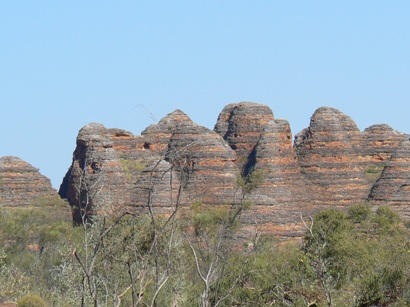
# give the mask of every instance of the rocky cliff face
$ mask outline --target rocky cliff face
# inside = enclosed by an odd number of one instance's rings
[[[377,205],[387,203],[397,208],[404,217],[410,216],[410,190],[407,185],[410,154],[408,140],[410,136],[395,131],[387,125],[374,125],[361,132],[350,117],[333,108],[321,107],[313,114],[309,127],[297,134],[293,142],[289,123],[282,119],[276,119],[269,107],[260,104],[245,102],[226,106],[219,115],[214,131],[196,124],[182,111],[176,110],[142,132],[139,137],[123,130],[106,128],[99,124],[89,124],[80,130],[71,166],[62,183],[59,193],[74,207],[88,207],[95,211],[117,212],[119,208],[142,210],[151,204],[157,212],[166,212],[177,205],[186,205],[198,201],[212,205],[237,203],[240,195],[236,181],[238,175],[246,176],[257,170],[263,174],[264,182],[249,196],[256,205],[243,215],[244,233],[248,235],[256,228],[285,237],[300,236],[303,230],[300,226],[300,215],[307,216],[327,206],[344,207],[356,203],[369,201]],[[80,211],[76,210],[76,220],[80,219]]]
[[[52,188],[50,180],[41,174],[38,169],[34,168],[33,166],[17,157],[7,156],[3,157],[0,157],[0,206],[30,206],[51,205],[58,197],[57,191]]]
[[[351,118],[333,108],[321,107],[312,116],[310,126],[295,136],[295,148],[305,181],[311,183],[311,192],[310,200],[317,205],[324,205],[343,206],[366,201],[374,184],[379,177],[384,167],[404,141],[408,139],[408,135],[398,133],[386,125],[374,125],[361,132]]]
[[[410,141],[403,141],[393,155],[388,161],[384,167],[379,179],[372,188],[369,197],[370,200],[379,205],[388,205],[398,212],[405,218],[410,220],[410,210],[409,206],[410,198]]]
[[[211,204],[225,203],[231,200],[234,194],[237,169],[234,163],[236,154],[217,133],[196,124],[179,109],[163,118],[158,124],[152,125],[142,132],[141,136],[134,136],[128,132],[116,129],[108,129],[99,124],[90,124],[81,129],[78,136],[72,164],[60,188],[59,194],[68,200],[73,207],[80,206],[92,210],[112,212],[127,207],[132,209],[144,207],[150,204],[159,212],[164,212],[178,204],[186,204],[198,200]],[[76,211],[76,222],[81,220],[80,212]]]
[[[68,172],[64,178],[61,186],[59,192],[62,198],[66,198],[71,205],[76,208],[83,207],[90,211],[95,210],[113,211],[116,208],[120,208],[130,202],[130,194],[122,192],[132,188],[129,182],[128,172],[124,170],[123,163],[126,158],[122,156],[123,151],[130,152],[136,150],[138,142],[134,136],[129,132],[117,129],[106,129],[102,124],[91,123],[81,129],[77,137],[77,145],[73,155],[73,160]],[[75,220],[79,222],[81,218],[78,211],[75,210]]]
[[[259,104],[247,102],[243,102],[241,103],[228,105],[223,109],[218,118],[214,131],[223,137],[223,138],[236,153],[237,158],[236,163],[242,172],[246,174],[250,170],[248,170],[252,152],[264,129],[268,122],[274,119],[273,113],[269,107]]]
[[[336,109],[325,107],[321,107],[311,116],[310,126],[295,136],[295,148],[297,155],[297,159],[301,167],[302,174],[306,182],[310,182],[310,200],[314,203],[320,205],[342,205],[364,201],[368,194],[370,187],[366,179],[362,165],[362,156],[360,152],[362,140],[361,133],[352,119]]]

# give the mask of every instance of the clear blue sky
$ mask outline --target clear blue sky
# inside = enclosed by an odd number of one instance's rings
[[[0,77],[1,137],[0,156],[11,155],[18,156],[40,169],[41,173],[50,178],[54,187],[58,188],[70,164],[78,130],[89,122],[99,122],[108,127],[122,128],[138,134],[153,121],[151,113],[156,121],[177,108],[181,109],[196,122],[212,129],[219,113],[226,104],[242,101],[252,101],[269,105],[277,118],[287,118],[294,134],[307,126],[314,110],[321,106],[332,106],[351,116],[362,130],[372,124],[385,123],[402,132],[410,132],[409,118],[410,110],[410,1],[223,1],[19,1],[0,1]]]

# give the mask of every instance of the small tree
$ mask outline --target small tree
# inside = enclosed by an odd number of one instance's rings
[[[103,298],[106,306],[111,295],[114,306],[120,306],[127,293],[131,294],[130,305],[135,306],[141,304],[144,298],[144,304],[150,300],[149,306],[156,306],[158,295],[168,281],[172,273],[173,257],[177,214],[181,207],[183,194],[190,180],[191,166],[186,156],[180,156],[186,151],[182,150],[169,150],[166,155],[148,168],[147,173],[149,179],[146,187],[147,195],[147,214],[137,214],[133,212],[125,211],[114,218],[108,218],[104,211],[97,209],[105,207],[103,203],[96,203],[97,196],[103,188],[103,180],[94,174],[93,180],[89,180],[85,160],[83,172],[79,180],[77,195],[78,203],[77,211],[80,215],[83,236],[81,249],[75,250],[73,254],[82,268],[84,293],[81,305],[85,305],[87,295],[91,298],[94,306],[100,306]],[[155,213],[156,208],[154,198],[158,186],[166,177],[170,180],[169,185],[172,191],[177,183],[176,194],[172,193],[170,201],[172,210],[166,218]],[[101,172],[104,166],[100,160],[98,172]],[[146,237],[141,237],[140,233],[150,234]],[[173,163],[167,164],[164,159],[168,160]],[[163,169],[165,163],[169,168]]]
[[[346,250],[344,244],[348,244],[350,240],[354,237],[352,224],[350,224],[346,216],[343,212],[333,209],[326,209],[317,214],[314,219],[312,218],[309,225],[302,219],[306,229],[306,235],[304,241],[304,251],[309,260],[311,268],[318,281],[323,293],[328,306],[334,306],[334,301],[333,294],[335,289],[340,287],[344,282],[346,275],[346,269],[345,264],[340,257],[340,249]]]
[[[191,207],[193,215],[189,225],[193,230],[193,233],[185,233],[186,238],[194,259],[194,263],[197,274],[202,284],[202,288],[200,296],[200,302],[203,307],[214,306],[218,306],[229,297],[240,279],[242,273],[241,269],[235,273],[236,276],[231,276],[230,280],[224,279],[229,269],[229,263],[232,258],[232,248],[234,244],[234,234],[237,228],[240,217],[243,211],[249,209],[253,202],[248,198],[253,191],[262,183],[263,179],[262,173],[258,171],[254,171],[244,178],[240,175],[237,180],[238,188],[240,192],[240,200],[236,203],[219,207],[209,207],[197,204]]]

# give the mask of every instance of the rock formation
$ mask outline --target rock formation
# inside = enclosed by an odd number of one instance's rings
[[[146,129],[138,136],[120,129],[108,129],[99,124],[90,124],[81,129],[78,135],[72,163],[58,192],[76,209],[75,220],[79,220],[81,216],[79,208],[86,208],[91,212],[117,212],[119,208],[131,210],[142,210],[150,205],[158,212],[168,212],[177,205],[185,206],[197,201],[210,205],[235,204],[241,196],[236,177],[249,175],[259,170],[265,179],[249,197],[256,205],[242,215],[244,235],[249,235],[256,228],[266,232],[273,232],[281,237],[293,237],[302,235],[301,215],[306,217],[325,207],[344,207],[357,203],[369,201],[373,204],[391,204],[405,217],[410,217],[410,194],[408,168],[410,153],[409,136],[398,132],[386,125],[374,125],[361,132],[350,117],[335,109],[327,107],[318,108],[311,118],[310,125],[295,136],[294,143],[289,123],[282,119],[275,119],[270,108],[260,104],[244,102],[226,106],[219,115],[214,131],[196,124],[182,111],[176,110]]]
[[[107,128],[100,124],[90,123],[79,131],[71,165],[61,184],[59,194],[73,206],[74,220],[78,223],[89,214],[116,214],[122,210],[144,211],[150,206],[157,213],[169,213],[177,206],[188,207],[196,201],[209,205],[237,204],[244,196],[238,183],[238,176],[246,177],[257,171],[264,179],[255,190],[245,197],[254,202],[254,206],[242,214],[242,236],[251,237],[256,229],[261,232],[273,233],[282,238],[302,236],[301,217],[307,217],[324,208],[331,207],[344,208],[353,204],[367,202],[374,206],[388,205],[406,219],[410,221],[410,142],[408,134],[400,133],[385,124],[374,125],[361,132],[350,117],[333,108],[325,107],[318,108],[311,117],[310,125],[297,134],[293,140],[289,123],[283,119],[275,119],[269,106],[248,102],[227,105],[219,115],[214,130],[197,125],[184,112],[177,110],[167,115],[157,123],[148,127],[138,136],[121,129]],[[13,206],[51,205],[56,202],[57,193],[51,186],[50,181],[31,165],[15,157],[1,157],[0,162],[0,206]]]
[[[4,157],[0,157],[0,206],[29,206],[52,205],[58,198],[57,191],[52,188],[50,180],[41,174],[38,169],[34,168],[33,166],[17,157],[7,156]]]
[[[110,212],[122,207],[134,208],[145,207],[152,204],[160,213],[178,204],[186,204],[198,200],[211,204],[221,204],[233,198],[236,178],[235,154],[232,150],[218,134],[206,128],[193,123],[191,119],[179,109],[163,118],[158,124],[152,125],[142,132],[141,136],[134,136],[128,132],[116,129],[108,129],[99,124],[90,124],[81,129],[78,136],[72,164],[60,188],[59,194],[68,200],[72,206],[86,208],[90,211],[99,210]],[[81,219],[80,213],[77,209],[75,216],[76,222]]]
[[[310,126],[295,136],[295,148],[298,160],[302,169],[302,173],[306,181],[311,183],[310,200],[317,205],[324,205],[343,206],[366,201],[373,185],[380,175],[382,170],[387,162],[397,150],[402,142],[406,140],[409,136],[397,132],[386,125],[373,125],[361,133],[352,119],[336,109],[321,106],[312,116]]]
[[[258,224],[262,216],[264,220],[264,231],[276,233],[281,236],[291,237],[300,235],[300,228],[295,225],[300,222],[300,216],[301,212],[309,212],[309,203],[307,202],[309,198],[310,184],[304,181],[301,173],[301,169],[298,163],[295,151],[292,145],[292,136],[289,124],[286,120],[281,119],[277,119],[269,122],[265,127],[259,140],[254,150],[253,155],[255,162],[255,169],[262,171],[263,177],[263,182],[252,196],[255,203],[258,204],[253,210],[245,214],[244,218],[248,219],[248,223]]]
[[[362,168],[360,167],[361,159],[359,152],[356,149],[360,148],[361,142],[361,133],[352,119],[336,109],[325,107],[318,108],[311,118],[310,126],[295,136],[295,148],[305,181],[310,183],[310,200],[319,205],[341,205],[364,201],[368,194],[370,188]]]
[[[236,163],[243,173],[247,173],[248,171],[246,167],[251,154],[264,129],[268,122],[274,119],[273,113],[269,107],[264,105],[248,102],[243,102],[236,104],[230,104],[225,107],[220,114],[214,129],[214,131],[223,137],[223,138],[236,153],[237,158]]]
[[[380,177],[373,187],[368,199],[379,205],[387,205],[399,213],[405,218],[410,220],[410,210],[409,206],[410,200],[410,141],[406,141],[401,143],[392,158],[387,163],[382,172]]]

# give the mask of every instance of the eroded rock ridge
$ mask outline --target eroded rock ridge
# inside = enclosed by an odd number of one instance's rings
[[[17,157],[11,156],[0,157],[0,206],[15,206],[19,207],[24,206],[40,206],[52,204],[59,198],[56,190],[52,188],[50,180],[41,174],[38,169],[35,168],[30,164]]]
[[[136,136],[125,130],[106,128],[100,124],[92,123],[82,128],[78,135],[72,163],[60,187],[59,194],[75,208],[79,206],[90,208],[95,211],[116,212],[124,208],[139,210],[152,206],[158,212],[168,212],[177,206],[187,206],[197,201],[210,205],[236,204],[241,196],[237,182],[238,176],[247,176],[258,169],[263,175],[263,181],[250,197],[256,205],[243,214],[244,233],[257,229],[284,237],[301,236],[301,218],[306,217],[325,207],[343,207],[367,201],[376,206],[382,204],[394,206],[405,218],[410,218],[410,148],[409,135],[398,132],[386,125],[374,125],[361,132],[352,119],[338,110],[322,106],[312,115],[310,125],[293,138],[289,123],[283,119],[275,119],[273,112],[268,106],[256,103],[242,102],[226,106],[219,115],[214,130],[197,125],[186,114],[179,110],[174,111]],[[81,214],[77,211],[75,219],[81,219]]]

